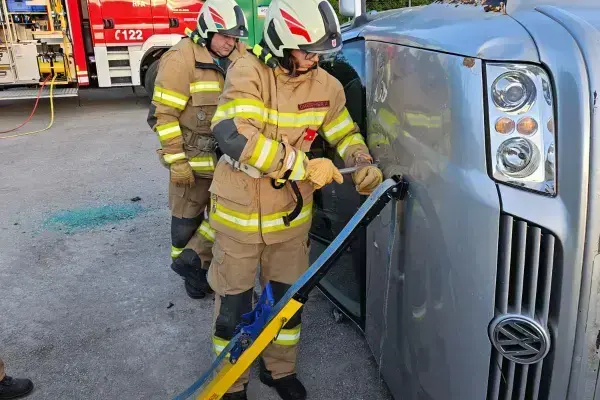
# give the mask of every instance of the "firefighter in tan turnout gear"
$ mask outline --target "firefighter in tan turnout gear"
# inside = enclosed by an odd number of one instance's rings
[[[273,0],[266,15],[262,42],[232,64],[212,122],[213,133],[224,155],[219,160],[211,187],[210,223],[216,234],[208,280],[216,295],[216,319],[213,344],[217,354],[226,346],[243,314],[251,310],[256,273],[260,264],[260,282],[271,281],[275,299],[279,300],[290,286],[308,267],[308,232],[311,224],[313,191],[333,181],[342,182],[342,176],[330,160],[323,158],[309,159],[307,154],[316,135],[320,134],[331,146],[335,147],[347,166],[362,166],[353,175],[357,190],[365,194],[372,192],[382,181],[382,172],[372,164],[372,158],[360,132],[345,107],[346,100],[341,83],[318,67],[319,54],[337,51],[342,47],[338,18],[327,0]],[[263,383],[275,388],[282,399],[306,399],[306,390],[296,376],[295,366],[301,329],[300,311],[283,328],[276,339],[263,353],[260,360],[260,378]],[[247,372],[230,388],[224,399],[246,399],[246,384],[249,376]]]
[[[156,80],[148,122],[158,136],[162,147],[159,152],[162,164],[170,168],[169,205],[172,214],[171,229],[171,245],[172,269],[185,278],[185,290],[191,298],[203,298],[210,289],[206,280],[206,273],[212,257],[211,251],[214,234],[206,218],[210,184],[219,153],[216,142],[210,131],[210,123],[217,106],[218,97],[222,90],[226,71],[231,62],[245,52],[245,46],[238,39],[248,35],[246,19],[240,7],[232,0],[206,0],[198,16],[196,30],[187,32],[189,37],[182,40],[162,56]]]

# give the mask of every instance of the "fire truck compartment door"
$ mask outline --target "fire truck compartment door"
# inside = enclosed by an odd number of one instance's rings
[[[142,45],[144,41],[154,34],[154,24],[152,18],[152,7],[151,0],[119,0],[115,1],[101,0],[97,0],[100,4],[102,19],[103,36],[107,46],[121,46]]]

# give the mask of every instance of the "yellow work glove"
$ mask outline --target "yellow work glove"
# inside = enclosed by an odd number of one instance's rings
[[[185,185],[194,186],[195,182],[193,171],[187,160],[181,160],[175,162],[170,165],[170,178],[172,183],[177,184],[181,184]]]
[[[306,180],[310,181],[313,185],[315,189],[319,189],[335,180],[339,184],[343,183],[343,176],[330,159],[324,158],[316,158],[308,161]]]
[[[383,179],[383,175],[380,169],[373,165],[367,165],[353,173],[353,179],[356,186],[356,190],[362,195],[369,195],[378,185],[382,183]]]

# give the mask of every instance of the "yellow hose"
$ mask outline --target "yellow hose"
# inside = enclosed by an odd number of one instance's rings
[[[6,136],[0,136],[0,139],[6,139],[18,137],[35,134],[43,132],[51,128],[53,124],[54,120],[54,114],[53,95],[53,91],[54,85],[57,75],[54,75],[50,83],[50,95],[51,119],[49,125],[45,128],[39,130],[17,134]]]

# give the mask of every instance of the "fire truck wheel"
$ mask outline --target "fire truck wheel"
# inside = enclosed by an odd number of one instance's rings
[[[144,87],[150,97],[152,98],[154,85],[156,78],[158,72],[159,60],[156,60],[149,66],[146,72],[144,79]]]

